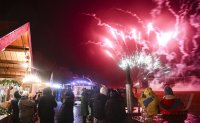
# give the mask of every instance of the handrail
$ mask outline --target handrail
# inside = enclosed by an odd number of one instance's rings
[[[194,95],[194,93],[191,93],[189,99],[189,100],[184,110],[186,111],[187,110],[190,108]]]

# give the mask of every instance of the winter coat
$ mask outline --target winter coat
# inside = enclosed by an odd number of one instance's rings
[[[173,114],[177,114],[183,110],[184,109],[184,105],[181,100],[177,98],[173,95],[165,95],[162,100],[161,100],[159,104],[161,112],[161,113],[165,115],[166,114],[168,115]]]
[[[15,98],[12,100],[11,101],[11,108],[13,112],[12,117],[13,122],[14,120],[14,123],[20,123],[19,116],[19,109],[18,105],[19,99]]]
[[[163,118],[167,121],[169,122],[167,123],[184,123],[184,121],[187,117],[187,111],[184,111],[184,105],[181,100],[177,98],[173,95],[165,95],[162,100],[161,100],[159,104],[160,108],[161,114],[163,114]]]
[[[70,123],[74,121],[73,109],[74,101],[73,97],[65,97],[65,99],[60,109],[58,114],[58,118],[56,119],[58,119],[58,123]]]
[[[93,113],[95,118],[99,120],[101,120],[105,119],[105,110],[104,112],[106,102],[107,100],[107,96],[103,94],[97,94],[94,100],[93,105]]]
[[[159,113],[159,100],[158,98],[152,90],[151,88],[146,88],[141,95],[138,101],[142,107],[143,107],[148,116],[151,117]]]
[[[158,98],[155,96],[150,96],[152,97],[148,97],[144,99],[143,99],[141,103],[142,103],[142,108],[143,106],[146,112],[147,112],[148,116],[152,116],[158,114],[159,112],[159,103],[158,105],[159,101]]]
[[[83,116],[87,116],[89,114],[88,107],[88,95],[87,91],[83,91],[85,92],[82,92],[81,99],[81,115]]]
[[[32,123],[33,113],[34,115],[34,109],[35,105],[36,105],[34,101],[29,100],[28,97],[21,97],[21,99],[20,99],[18,104],[19,110],[19,114],[20,122],[23,123]]]
[[[54,123],[54,116],[55,114],[54,109],[57,105],[57,103],[54,97],[55,96],[49,95],[45,95],[41,97],[38,104],[38,114],[40,118],[40,123]]]
[[[105,105],[105,110],[106,122],[111,123],[124,123],[126,118],[125,107],[124,101],[122,97],[118,96],[119,97],[112,97],[109,99],[107,101]]]

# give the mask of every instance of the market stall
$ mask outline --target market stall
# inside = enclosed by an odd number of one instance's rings
[[[75,96],[75,97],[76,100],[80,100],[81,95],[83,90],[83,88],[90,90],[93,89],[94,86],[98,86],[98,84],[90,80],[89,78],[85,77],[73,77],[73,78],[69,83],[65,84],[65,88],[71,88]]]
[[[32,69],[32,54],[31,43],[30,28],[30,24],[28,23],[24,24],[20,24],[15,22],[11,22],[5,21],[7,22],[0,22],[0,122],[2,122],[2,120],[6,120],[5,123],[9,122],[7,120],[10,114],[8,110],[10,100],[14,97],[13,96],[14,92],[17,90],[21,91],[25,85],[26,84],[22,85],[22,81],[24,77],[31,73]]]

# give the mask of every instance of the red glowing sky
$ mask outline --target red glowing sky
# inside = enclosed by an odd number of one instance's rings
[[[85,14],[88,13],[94,13],[105,22],[114,25],[120,25],[128,27],[134,25],[139,29],[142,27],[138,20],[130,15],[116,10],[117,9],[127,10],[138,15],[144,23],[151,21],[164,31],[168,30],[173,27],[176,22],[176,18],[172,12],[180,13],[181,4],[185,4],[186,3],[176,2],[165,3],[166,6],[160,2],[149,0],[74,0],[57,0],[56,2],[49,0],[35,0],[27,1],[6,1],[0,5],[0,20],[10,20],[22,23],[29,21],[31,25],[31,29],[33,56],[33,61],[36,68],[38,68],[38,73],[46,79],[50,77],[50,73],[53,71],[58,80],[66,81],[69,77],[65,76],[72,75],[87,76],[93,80],[107,85],[122,86],[125,80],[125,73],[119,68],[115,62],[103,53],[100,47],[96,45],[88,44],[88,41],[98,42],[103,34],[106,37],[105,28],[97,25],[97,21],[93,18]],[[196,33],[196,28],[190,24],[190,15],[197,15],[195,9],[188,12],[184,17],[185,22],[181,26],[185,25],[186,29],[191,30],[184,39],[185,44],[183,45],[187,54],[186,57],[191,58],[195,57],[195,54],[199,54],[199,50],[194,50],[195,48],[199,49],[199,46],[195,47],[191,40]],[[178,63],[187,63],[186,66],[197,65],[200,63],[195,62],[195,63],[187,59],[182,59],[186,61],[181,61],[181,57],[185,54],[178,48],[179,43],[169,44],[168,51],[175,52],[176,58],[171,61],[174,66]],[[195,69],[186,74],[190,75],[196,74],[199,69]],[[195,1],[192,2],[187,2],[195,8]],[[186,67],[183,71],[187,71],[190,68]],[[198,45],[199,40],[195,43]],[[193,55],[192,51],[196,52]],[[169,6],[172,10],[170,11]],[[149,42],[153,44],[154,42]]]

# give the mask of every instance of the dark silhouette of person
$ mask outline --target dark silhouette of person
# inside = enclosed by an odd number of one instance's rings
[[[74,95],[69,91],[67,92],[66,93],[63,98],[63,102],[60,109],[58,113],[58,122],[56,123],[73,123],[74,119],[73,109],[74,101]]]
[[[183,112],[184,106],[183,102],[179,98],[175,97],[175,96],[171,88],[172,87],[166,86],[164,89],[164,94],[163,98],[160,102],[159,105],[161,114],[163,114],[164,119],[168,121],[170,123],[183,123],[186,118],[186,114],[184,110]]]
[[[89,113],[88,106],[88,95],[89,97],[88,92],[86,88],[83,88],[83,91],[81,95],[81,108],[82,122],[85,123],[86,123],[86,119]]]
[[[107,101],[105,105],[105,111],[106,123],[125,123],[126,115],[125,108],[125,104],[123,99],[117,91],[113,90],[112,90],[110,94],[110,98]]]
[[[97,123],[103,123],[105,120],[105,112],[104,108],[105,110],[105,105],[108,98],[107,96],[108,92],[108,89],[105,87],[101,87],[100,92],[100,94],[97,94],[94,100],[93,105],[93,109],[94,121],[92,122]]]
[[[54,114],[55,116],[54,108],[57,107],[57,103],[54,96],[53,97],[51,88],[45,88],[43,91],[43,96],[41,96],[38,104],[38,114],[40,118],[40,123],[54,123]]]
[[[11,108],[13,112],[12,116],[11,116],[13,123],[20,123],[19,114],[19,110],[18,103],[21,97],[21,94],[20,96],[19,91],[15,91],[17,92],[14,92],[14,99],[11,100]]]
[[[33,119],[34,111],[35,105],[36,107],[35,101],[29,99],[28,96],[28,92],[26,91],[24,91],[23,94],[22,94],[18,104],[19,110],[19,115],[20,123],[33,123]]]

